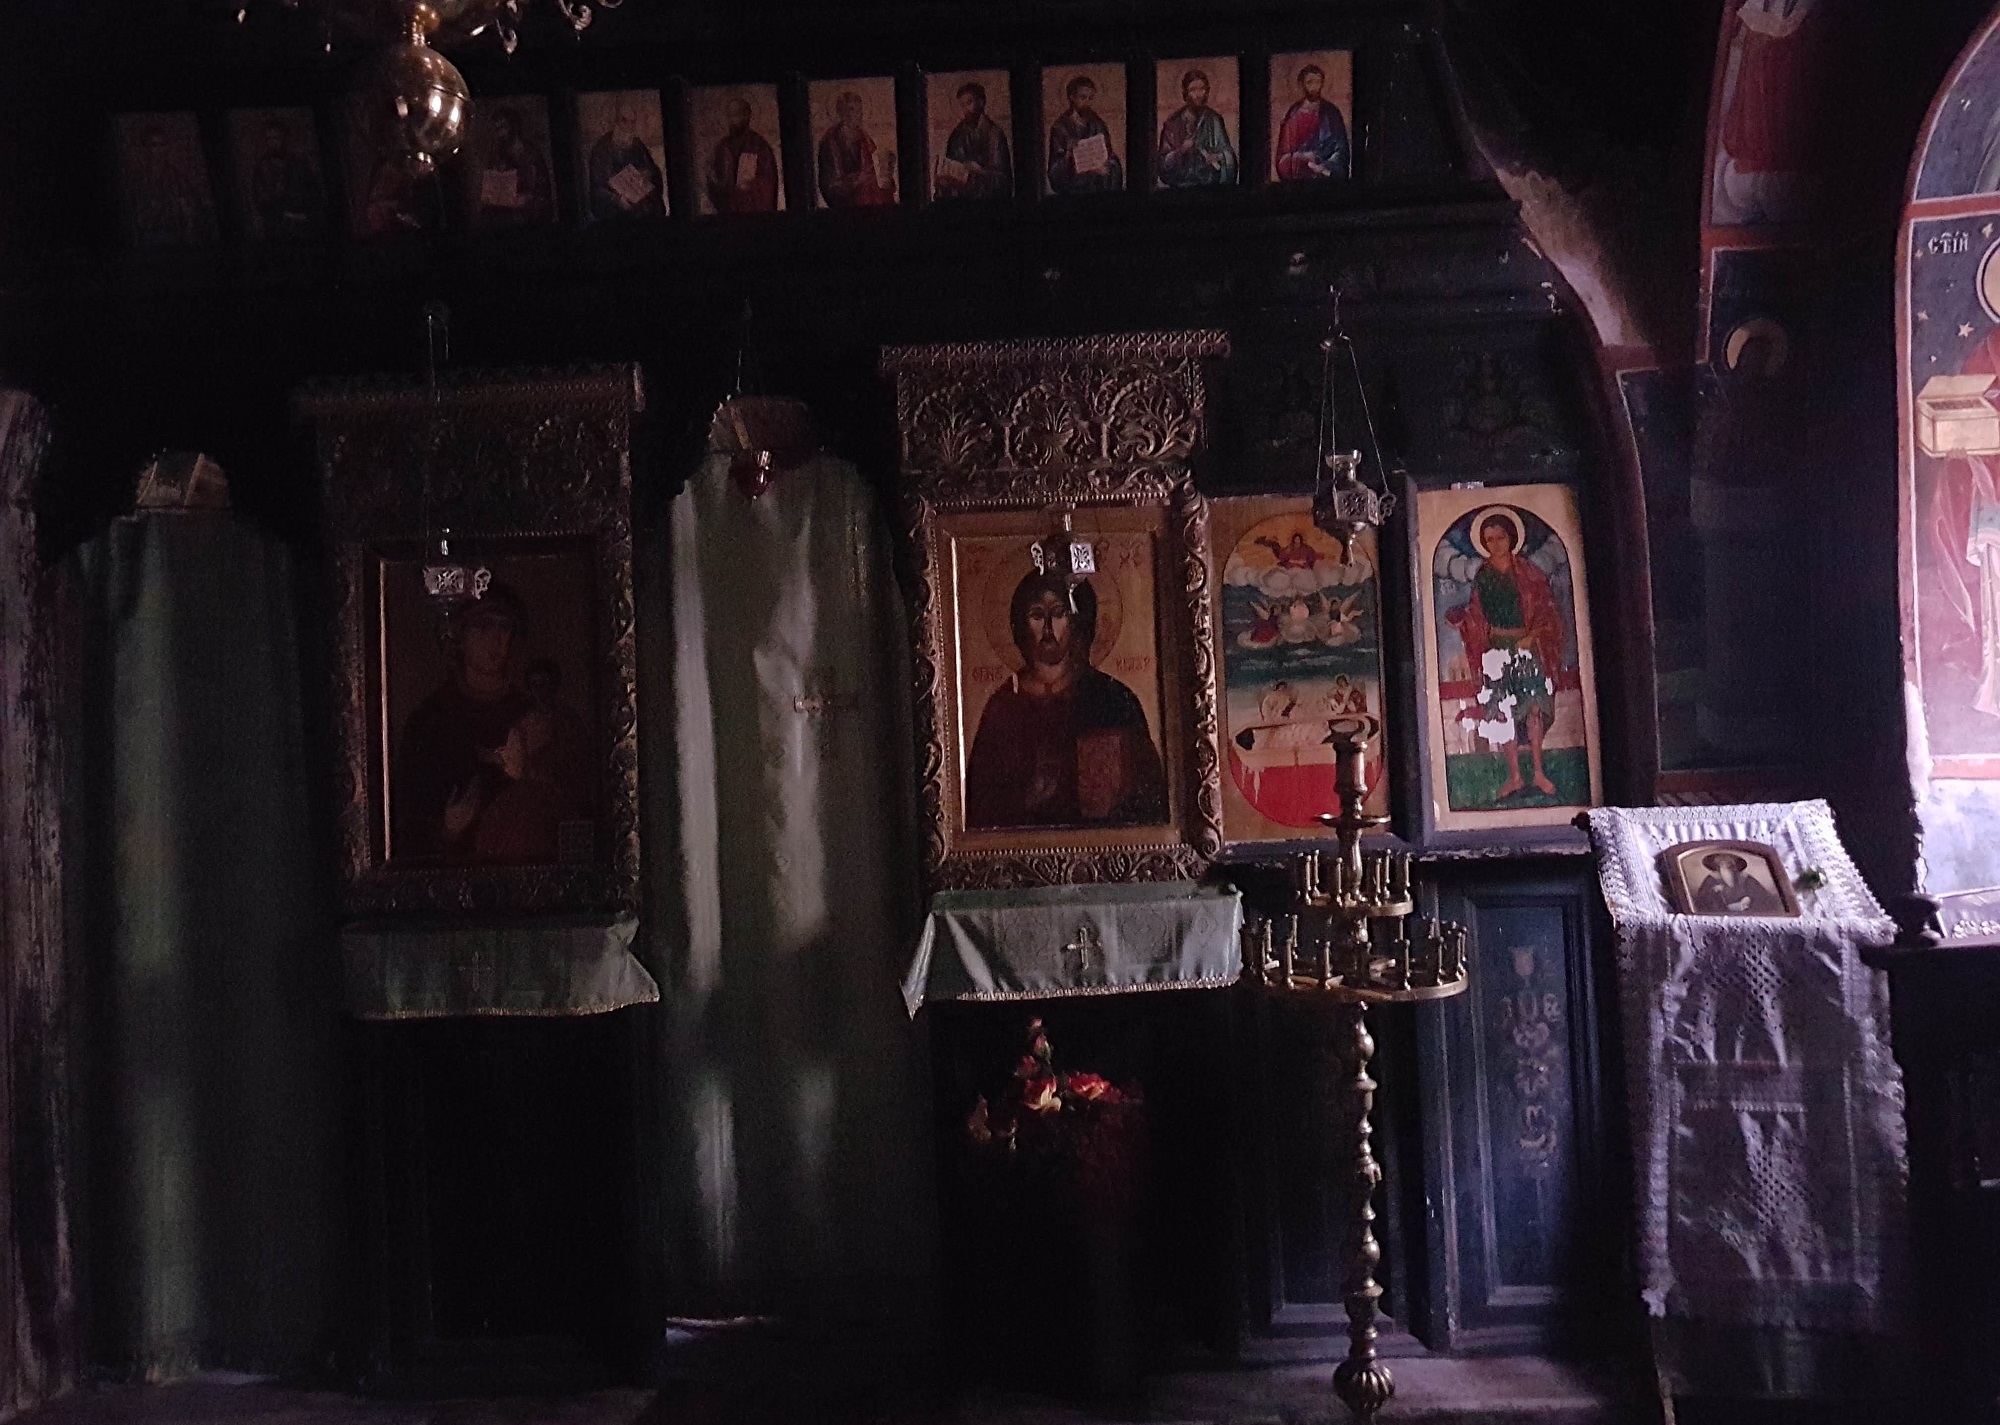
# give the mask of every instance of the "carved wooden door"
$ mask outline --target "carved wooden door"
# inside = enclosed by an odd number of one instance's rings
[[[1434,1349],[1586,1349],[1590,1334],[1620,1314],[1595,1308],[1626,1302],[1629,1191],[1606,1157],[1606,1111],[1620,1100],[1618,1057],[1601,1042],[1608,969],[1601,985],[1595,956],[1610,943],[1588,866],[1454,872],[1437,889],[1438,913],[1470,928],[1473,969],[1471,990],[1416,1019],[1425,1196],[1423,1307],[1415,1329]]]

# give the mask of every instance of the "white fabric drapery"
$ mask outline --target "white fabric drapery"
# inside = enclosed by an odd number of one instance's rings
[[[871,492],[850,464],[823,456],[782,475],[754,501],[730,480],[726,457],[711,457],[673,504],[667,569],[650,559],[652,614],[642,670],[672,683],[647,689],[653,964],[661,984],[665,1030],[661,1071],[669,1304],[679,1314],[771,1313],[818,1320],[901,1314],[926,1292],[935,1246],[928,1164],[927,1058],[903,1011],[896,978],[916,927],[906,630]]]
[[[1826,802],[1589,812],[1602,885],[1618,934],[1618,967],[1634,1140],[1642,1292],[1651,1314],[1747,1325],[1883,1333],[1895,1328],[1905,1283],[1905,1161],[1901,1079],[1888,1045],[1889,1005],[1885,977],[1862,963],[1861,950],[1893,939],[1893,928],[1839,842]],[[1773,845],[1793,878],[1816,869],[1824,884],[1800,891],[1801,918],[1692,916],[1673,913],[1657,859],[1668,846],[1701,840],[1743,840]]]

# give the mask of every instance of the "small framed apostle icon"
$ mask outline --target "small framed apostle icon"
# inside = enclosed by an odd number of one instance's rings
[[[653,89],[578,94],[576,98],[577,170],[583,189],[582,213],[584,224],[624,224],[660,220],[668,216],[667,163],[660,98]]]
[[[689,98],[689,121],[700,212],[705,215],[739,215],[773,213],[785,210],[780,114],[777,86],[768,84],[695,87]]]
[[[469,226],[480,232],[547,226],[557,221],[547,101],[537,95],[513,95],[475,101],[462,176]]]
[[[844,209],[893,206],[901,201],[895,80],[889,76],[851,79],[812,80],[807,88],[813,141],[815,205],[822,208]]]
[[[306,107],[233,110],[228,116],[230,171],[241,225],[251,244],[274,246],[320,238],[327,228],[327,208],[319,141],[312,111]]]
[[[1046,67],[1042,73],[1042,116],[1046,145],[1043,173],[1044,192],[1051,196],[1073,196],[1119,192],[1127,187],[1126,119],[1127,105],[1126,71],[1122,63]]]
[[[930,191],[933,202],[1012,197],[1015,175],[1009,73],[1004,70],[930,72],[925,77],[926,125],[928,134]]]
[[[156,251],[207,246],[216,241],[217,227],[213,192],[196,116],[190,112],[122,114],[114,120],[122,206],[127,234],[133,248]]]
[[[1345,50],[1274,54],[1269,67],[1270,178],[1279,185],[1306,185],[1339,181],[1351,175],[1354,143],[1353,100],[1353,53]]]
[[[1233,55],[1156,62],[1154,186],[1165,191],[1235,187],[1240,175],[1241,116],[1238,61]]]

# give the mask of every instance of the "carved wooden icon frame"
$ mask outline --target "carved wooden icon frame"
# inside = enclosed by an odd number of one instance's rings
[[[1192,878],[1201,874],[1222,845],[1207,507],[1190,469],[1204,435],[1205,361],[1227,354],[1224,333],[1197,331],[1047,341],[890,348],[881,364],[897,385],[904,488],[903,529],[912,553],[916,717],[927,879],[934,889]],[[1025,604],[1035,546],[1060,532],[1065,512],[1073,525],[1069,540],[1093,546],[1090,592],[1076,591],[1060,627],[1090,631],[1089,660],[1065,658],[1075,681],[1070,757],[1034,752],[1037,788],[1045,762],[1070,790],[1043,797],[1002,779],[1032,812],[983,791],[1000,761],[972,764],[990,710],[1032,706],[1021,679],[1032,676]],[[1153,738],[1165,797],[1147,792],[1152,774],[1141,731]],[[1011,714],[995,712],[994,746],[1004,746]],[[1084,712],[1087,695],[1104,714]]]
[[[630,423],[643,404],[637,367],[609,366],[558,372],[464,373],[431,386],[399,378],[317,383],[294,398],[294,411],[311,429],[333,548],[330,644],[342,911],[347,915],[613,913],[637,907],[640,869],[630,455]],[[441,568],[461,571],[466,588],[455,602],[434,598],[425,586]]]

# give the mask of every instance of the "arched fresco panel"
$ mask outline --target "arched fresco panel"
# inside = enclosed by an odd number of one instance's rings
[[[1898,312],[1900,359],[1903,632],[1912,775],[1922,835],[1920,884],[1945,902],[1947,927],[1958,934],[2000,931],[2000,37],[1998,16],[1970,44],[1935,103],[1917,147],[1899,253]]]

